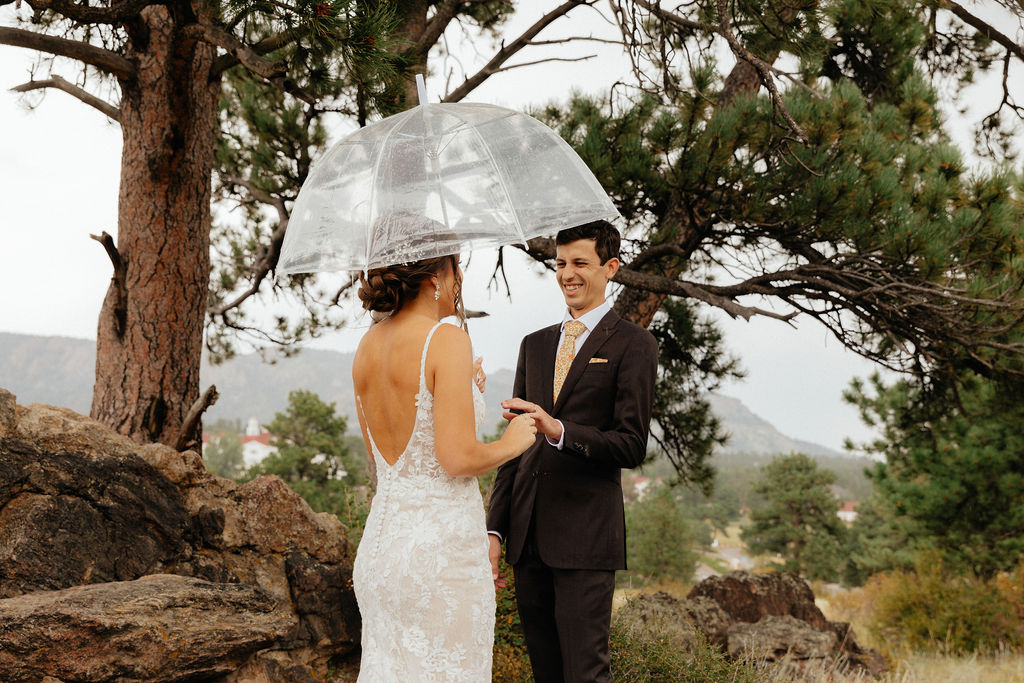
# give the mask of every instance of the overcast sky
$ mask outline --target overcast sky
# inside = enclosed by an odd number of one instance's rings
[[[31,112],[9,88],[24,82],[33,59],[30,52],[0,45],[0,311],[0,331],[94,339],[97,318],[112,268],[101,246],[88,236],[105,230],[116,236],[116,210],[121,142],[119,128],[96,111],[57,91],[31,96],[31,102],[42,102]],[[839,449],[845,436],[861,441],[872,434],[860,422],[854,409],[841,401],[841,393],[853,376],[867,376],[874,367],[846,350],[820,326],[810,320],[798,320],[796,329],[774,320],[733,321],[719,314],[729,350],[740,357],[748,377],[724,386],[721,392],[738,398],[787,435]],[[562,319],[563,302],[551,275],[512,249],[507,265],[512,282],[512,299],[486,287],[494,265],[494,252],[475,253],[467,269],[466,307],[489,312],[491,317],[471,321],[470,332],[488,370],[514,367],[520,339],[526,333]],[[554,62],[496,75],[466,99],[520,108],[564,99],[570,90],[595,91],[629,75],[627,63],[610,48],[597,44],[580,45],[576,54],[599,53],[598,59],[569,63]],[[352,329],[316,341],[316,347],[352,350],[368,321],[356,318]],[[490,54],[488,45],[475,48],[459,40],[459,31],[450,31],[449,44],[468,70]],[[578,13],[570,25],[576,34],[613,35],[614,28],[593,14]],[[515,36],[551,3],[523,2],[518,16],[506,27],[507,36]],[[427,87],[433,97],[444,90],[447,65],[436,59]],[[550,38],[567,35],[570,26],[564,19],[539,37]],[[13,7],[0,7],[0,25],[10,25]],[[525,52],[519,61],[531,61],[539,55]],[[68,68],[58,72],[70,78],[75,74]]]

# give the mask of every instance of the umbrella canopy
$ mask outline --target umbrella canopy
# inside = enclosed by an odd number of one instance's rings
[[[523,113],[487,104],[456,103],[452,104],[424,104],[364,127],[341,140],[313,167],[294,204],[277,269],[279,273],[362,270],[456,253],[471,247],[493,247],[516,243],[595,220],[617,218],[618,212],[589,169],[569,145],[547,126]]]

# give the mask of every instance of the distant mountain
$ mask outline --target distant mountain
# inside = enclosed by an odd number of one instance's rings
[[[772,454],[798,452],[814,456],[842,456],[847,455],[816,443],[791,438],[783,434],[767,421],[753,413],[739,399],[712,393],[709,399],[712,411],[722,422],[724,429],[729,435],[729,439],[721,450],[728,452],[767,453]]]
[[[219,366],[204,364],[201,369],[201,388],[214,383],[221,397],[206,413],[207,423],[221,419],[246,421],[252,417],[265,424],[286,407],[288,392],[301,388],[316,392],[323,400],[336,403],[338,413],[348,417],[351,431],[355,431],[356,414],[351,383],[352,353],[306,349],[297,355],[271,363],[263,362],[258,354],[241,355]],[[15,393],[20,404],[43,403],[65,406],[85,414],[89,413],[95,362],[95,341],[78,339],[0,333],[0,387]],[[822,445],[790,438],[753,413],[737,399],[712,393],[710,399],[712,410],[721,419],[730,439],[721,451],[771,454],[797,451],[813,455],[832,456],[843,455]],[[513,370],[501,369],[488,374],[485,396],[487,414],[482,431],[489,434],[501,418],[500,401],[511,396],[514,374]]]

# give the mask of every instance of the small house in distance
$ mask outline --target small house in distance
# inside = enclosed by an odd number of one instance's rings
[[[859,503],[856,501],[848,501],[843,503],[836,515],[844,522],[849,525],[854,523],[858,516],[856,509]]]

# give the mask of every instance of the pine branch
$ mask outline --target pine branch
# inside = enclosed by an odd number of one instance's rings
[[[79,24],[119,24],[128,20],[137,15],[141,10],[150,5],[157,3],[152,0],[119,0],[108,7],[102,6],[91,6],[85,3],[71,2],[67,0],[26,0],[24,1],[38,13],[47,10],[52,11]]]
[[[556,57],[544,58],[533,61],[520,63],[501,67],[495,70],[492,75],[498,73],[512,70],[518,68],[526,67],[548,62],[574,62],[585,61],[598,56],[595,54],[571,58],[565,57]]]
[[[650,2],[646,0],[635,0],[636,4],[650,12],[664,21],[680,27],[690,29],[696,31],[711,32],[715,32],[715,27],[688,19],[668,10],[661,8],[659,4]]]
[[[0,44],[26,48],[76,60],[95,67],[122,80],[133,80],[136,73],[136,67],[131,61],[111,51],[80,41],[61,38],[22,29],[0,26]]]
[[[286,76],[287,68],[283,63],[273,63],[265,59],[251,46],[244,43],[220,28],[205,23],[195,23],[185,27],[183,34],[196,39],[203,40],[224,50],[255,75],[262,77],[284,91],[309,104],[315,104],[316,100],[302,89],[294,80]]]
[[[250,49],[258,55],[265,55],[295,42],[307,32],[300,27],[294,27],[287,30],[269,36],[252,45]],[[212,67],[212,74],[215,76],[240,63],[239,58],[229,52],[216,58]]]
[[[115,330],[119,338],[124,335],[126,323],[127,308],[126,266],[122,256],[117,248],[113,238],[108,232],[104,231],[99,235],[90,234],[90,238],[94,239],[103,246],[113,266],[112,281],[111,285],[114,291],[114,298],[112,309],[114,320]]]
[[[531,40],[545,28],[557,19],[565,15],[579,5],[591,6],[597,0],[569,0],[545,15],[509,44],[503,46],[488,63],[475,74],[466,78],[463,84],[447,95],[441,102],[457,102],[461,100],[495,73],[500,70],[506,61],[529,44]]]
[[[718,32],[727,42],[736,57],[750,64],[757,70],[761,81],[769,91],[773,104],[781,113],[791,131],[804,143],[808,142],[807,136],[799,125],[795,121],[782,100],[771,73],[771,66],[743,47],[735,36],[729,23],[727,13],[726,0],[716,0],[716,4],[719,15],[719,27]]]
[[[772,318],[788,322],[797,315],[796,311],[785,314],[740,304],[730,298],[713,293],[706,287],[690,282],[638,271],[623,266],[612,280],[628,287],[636,288],[655,293],[697,299],[721,309],[733,318],[740,317],[747,320],[756,315]]]
[[[209,315],[223,318],[227,312],[237,308],[258,292],[266,276],[276,267],[287,228],[289,217],[284,201],[265,192],[256,187],[249,181],[241,177],[232,175],[221,175],[222,180],[227,184],[241,186],[257,201],[272,206],[277,210],[279,219],[278,226],[272,234],[269,243],[260,245],[251,272],[250,286],[231,301],[209,309]]]
[[[451,22],[462,3],[461,0],[444,0],[436,8],[434,13],[426,23],[421,34],[414,44],[405,51],[405,56],[414,62],[418,62],[427,55]]]
[[[120,107],[111,104],[58,76],[51,76],[51,78],[43,80],[33,80],[16,87],[12,87],[10,91],[22,93],[40,89],[52,88],[64,91],[84,103],[98,110],[112,120],[120,122]]]
[[[1000,45],[1024,63],[1024,48],[1009,37],[999,31],[994,27],[967,11],[964,7],[953,0],[940,0],[939,6],[950,11],[967,24],[978,30],[981,34]]]

